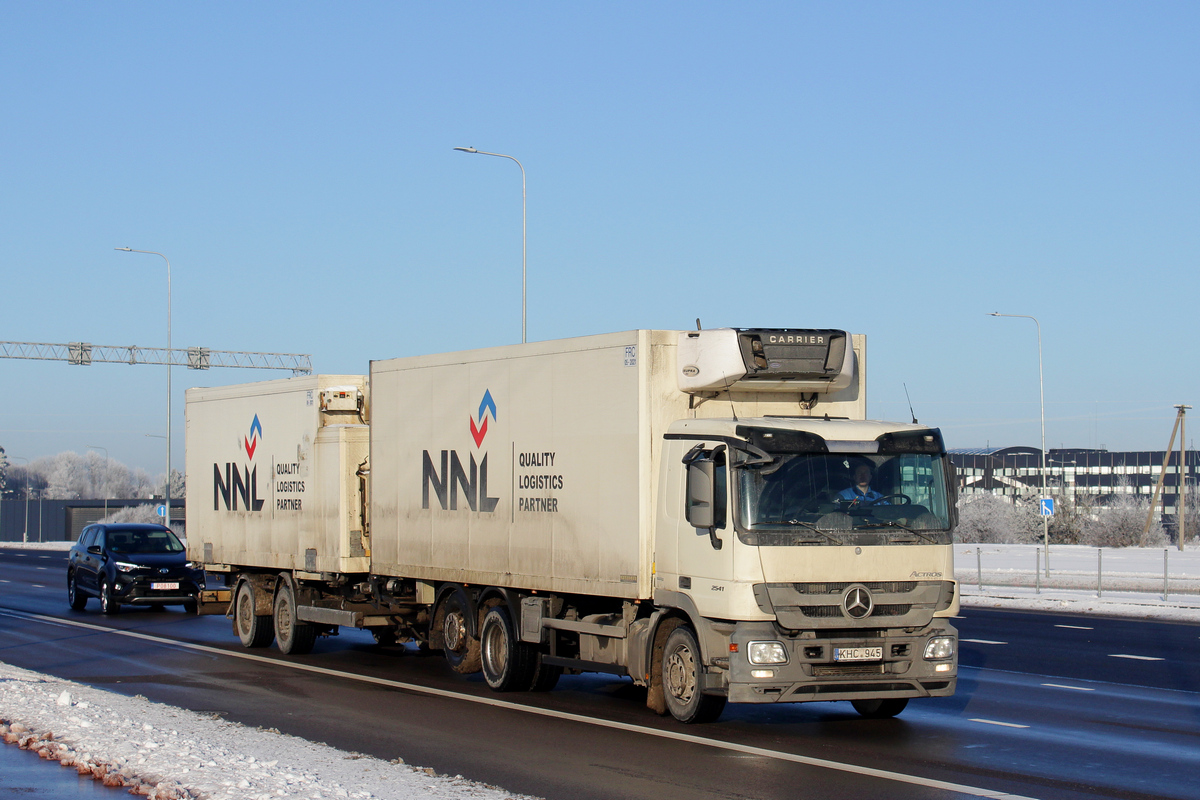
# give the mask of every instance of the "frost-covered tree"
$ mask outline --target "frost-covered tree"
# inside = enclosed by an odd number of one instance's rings
[[[1094,516],[1085,526],[1081,538],[1081,543],[1098,547],[1163,546],[1170,543],[1161,524],[1155,520],[1147,531],[1145,525],[1150,506],[1149,499],[1126,491],[1127,483],[1122,480],[1118,485],[1118,491],[1096,506]]]
[[[13,477],[20,471],[33,496],[49,499],[125,499],[151,496],[154,492],[154,485],[144,471],[130,469],[119,462],[104,457],[92,450],[83,455],[67,451],[54,456],[42,457],[31,462],[24,470],[12,469]]]
[[[1030,540],[1028,516],[1020,500],[997,494],[986,493],[961,497],[958,504],[959,522],[956,534],[957,541],[968,543],[1003,543],[1007,544],[1026,542]]]

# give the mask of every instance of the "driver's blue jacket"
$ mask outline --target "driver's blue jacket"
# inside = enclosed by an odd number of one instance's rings
[[[851,486],[839,492],[839,497],[845,500],[862,503],[867,502],[873,502],[881,499],[884,495],[872,489],[868,489],[864,494],[857,486]]]

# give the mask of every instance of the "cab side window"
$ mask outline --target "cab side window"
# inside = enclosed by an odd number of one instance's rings
[[[715,528],[725,528],[727,519],[728,481],[726,454],[725,448],[721,447],[713,455],[714,467],[714,513],[713,520]]]

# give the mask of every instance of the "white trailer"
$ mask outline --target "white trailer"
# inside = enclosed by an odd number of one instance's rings
[[[952,565],[953,481],[939,431],[914,424],[865,421],[865,340],[834,330],[641,331],[374,362],[356,412],[370,425],[370,465],[318,448],[307,463],[321,485],[315,490],[343,500],[335,514],[326,500],[277,517],[221,503],[239,461],[224,479],[222,457],[206,451],[193,462],[192,437],[215,443],[238,417],[218,408],[236,400],[241,416],[263,397],[299,396],[298,380],[345,387],[346,377],[277,381],[189,395],[189,486],[206,498],[208,482],[214,483],[212,510],[188,503],[189,541],[203,550],[203,560],[228,576],[236,629],[247,646],[263,646],[273,631],[283,649],[305,648],[340,624],[371,628],[384,643],[399,637],[442,651],[460,673],[480,670],[497,691],[551,688],[563,670],[615,672],[648,687],[648,706],[688,722],[714,718],[726,702],[849,700],[866,716],[894,716],[910,698],[953,694],[956,679],[956,633],[949,619],[958,612]],[[304,425],[280,435],[328,440],[326,417],[304,417]],[[301,441],[277,445],[289,454],[305,450]],[[215,406],[203,423],[193,404]],[[345,545],[331,550],[312,537]]]

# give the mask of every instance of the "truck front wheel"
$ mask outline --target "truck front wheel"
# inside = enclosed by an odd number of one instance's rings
[[[703,694],[704,676],[701,652],[693,630],[685,625],[680,625],[667,636],[662,659],[662,678],[664,699],[672,716],[684,723],[698,723],[714,721],[720,716],[726,703],[726,697]]]
[[[274,638],[271,615],[256,615],[256,599],[254,595],[255,589],[250,582],[244,581],[238,586],[234,611],[234,629],[245,648],[260,648],[269,646]]]
[[[317,630],[311,625],[300,621],[297,617],[295,596],[290,582],[282,581],[278,588],[274,606],[275,636],[281,653],[301,655],[311,652],[316,640]]]

